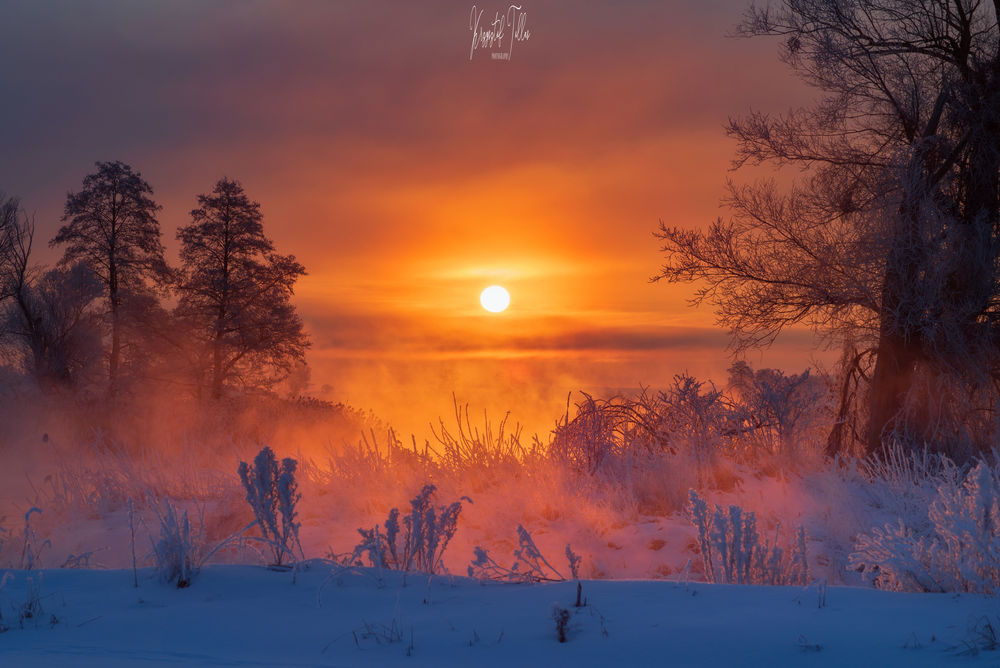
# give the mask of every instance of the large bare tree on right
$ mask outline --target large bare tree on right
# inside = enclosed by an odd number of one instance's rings
[[[843,343],[845,351],[839,415],[827,448],[831,455],[855,441],[871,454],[890,436],[917,448],[926,443],[957,455],[971,455],[995,434],[1000,383],[1000,79],[1000,0],[786,0],[774,6],[749,8],[737,34],[781,38],[781,59],[822,94],[815,106],[776,116],[756,112],[731,121],[726,131],[739,142],[734,166],[766,164],[801,168],[791,187],[780,187],[774,180],[728,186],[732,216],[701,232],[660,225],[666,262],[655,280],[700,282],[694,301],[712,303],[740,347],[770,343],[786,327],[809,324]],[[851,435],[852,417],[861,427]]]

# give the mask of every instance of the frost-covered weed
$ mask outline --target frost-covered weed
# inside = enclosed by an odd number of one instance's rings
[[[5,548],[9,547],[10,539],[10,531],[3,526],[2,523],[6,518],[5,516],[0,518],[0,565],[2,565],[5,559]]]
[[[187,510],[180,514],[169,500],[164,500],[162,510],[153,505],[159,523],[160,535],[158,540],[153,541],[153,552],[157,572],[165,582],[176,584],[177,588],[184,588],[189,586],[194,575],[197,571],[199,563],[195,556],[195,546]]]
[[[706,501],[691,489],[691,518],[697,529],[706,578],[711,582],[726,584],[805,585],[808,581],[805,528],[799,527],[796,531],[790,556],[786,558],[785,552],[778,544],[778,533],[780,526],[776,527],[773,541],[761,540],[755,513],[743,511],[740,506],[732,505],[726,510],[718,506],[711,511]]]
[[[443,555],[456,531],[463,500],[471,503],[467,496],[446,506],[435,507],[430,503],[437,488],[433,485],[425,485],[417,496],[412,500],[410,513],[402,517],[398,508],[392,508],[382,531],[378,525],[370,529],[357,529],[363,540],[354,549],[348,562],[361,564],[364,555],[371,566],[407,572],[437,573],[444,572]]]
[[[552,617],[556,626],[557,639],[561,643],[567,642],[568,636],[569,623],[571,618],[569,610],[558,605],[553,605]]]
[[[250,523],[221,541],[210,541],[207,534],[203,506],[197,506],[197,524],[191,520],[188,509],[180,509],[168,499],[161,501],[151,497],[146,502],[155,514],[159,530],[158,538],[150,537],[154,562],[157,572],[164,581],[182,588],[188,587],[202,567],[217,554],[231,548],[238,548],[241,555],[246,546],[244,533],[255,525]]]
[[[246,494],[246,499],[253,511],[264,541],[270,549],[271,565],[282,566],[287,558],[295,559],[294,548],[298,548],[301,557],[302,551],[298,536],[300,524],[297,520],[296,506],[301,497],[295,477],[297,461],[291,458],[284,458],[279,465],[273,452],[269,447],[264,447],[255,458],[252,465],[240,461],[238,473]]]
[[[580,579],[580,574],[579,570],[582,559],[580,556],[573,552],[570,544],[567,544],[565,552],[572,576],[573,579],[578,580]]]
[[[51,542],[47,539],[40,542],[34,529],[31,525],[31,518],[34,513],[42,514],[42,510],[36,507],[32,507],[25,513],[24,520],[22,551],[21,555],[20,566],[22,569],[29,570],[36,568],[40,560],[40,556],[44,549],[51,546]]]
[[[955,647],[959,654],[965,656],[977,656],[983,651],[994,651],[1000,648],[1000,633],[997,626],[989,617],[985,616],[975,617],[969,620],[966,636],[959,646]]]
[[[928,448],[908,448],[898,441],[892,441],[877,456],[856,462],[857,473],[860,474],[862,484],[856,486],[855,491],[861,493],[874,510],[902,520],[909,526],[921,532],[929,528],[928,507],[937,496],[938,488],[943,485],[955,486],[961,483],[962,471],[952,460],[943,455],[931,452]],[[847,471],[849,477],[853,472]]]
[[[26,593],[25,600],[17,606],[16,611],[19,624],[23,629],[28,620],[32,620],[36,625],[44,613],[41,601],[41,585],[42,577],[41,573],[26,576]]]
[[[479,546],[474,547],[475,558],[467,568],[469,576],[487,580],[524,583],[550,581],[548,582],[565,581],[565,577],[549,563],[541,553],[530,534],[522,525],[517,525],[518,545],[513,554],[514,559],[511,567],[504,567],[490,557],[486,549]],[[574,577],[577,577],[580,558],[575,555],[567,544],[566,552]]]
[[[947,473],[939,476],[936,496],[921,514],[915,513],[859,535],[849,562],[850,567],[863,573],[873,585],[883,588],[906,591],[949,592],[953,591],[993,593],[1000,591],[1000,484],[996,468],[981,460],[959,481]]]
[[[0,579],[0,594],[2,594],[8,582],[13,579],[12,572],[6,571]],[[3,599],[0,597],[0,633],[6,632],[10,628],[4,620],[3,613]]]
[[[46,507],[65,513],[75,511],[104,516],[118,510],[126,509],[130,498],[140,503],[151,491],[159,498],[211,500],[232,496],[237,486],[230,473],[217,468],[218,453],[188,438],[183,438],[180,450],[122,443],[112,440],[99,431],[87,446],[67,453],[61,453],[57,468],[43,479],[37,490]]]
[[[438,421],[438,426],[431,428],[438,445],[432,448],[437,462],[445,469],[467,477],[474,472],[481,474],[511,473],[520,469],[523,464],[538,457],[540,446],[536,438],[527,448],[521,443],[521,427],[516,423],[512,429],[508,429],[509,412],[495,426],[485,414],[481,428],[471,422],[468,405],[461,405],[453,394],[455,428],[449,428],[442,419]]]

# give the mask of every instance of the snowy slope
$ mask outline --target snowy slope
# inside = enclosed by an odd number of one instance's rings
[[[590,605],[574,609],[575,584],[516,585],[484,584],[465,578],[386,575],[380,583],[374,573],[346,572],[331,578],[330,567],[315,561],[293,581],[292,574],[248,566],[211,566],[200,573],[191,588],[178,590],[156,581],[151,571],[140,571],[140,587],[132,588],[132,571],[42,570],[41,600],[45,613],[19,627],[12,609],[26,598],[26,573],[13,570],[0,596],[0,609],[11,630],[0,635],[0,666],[149,666],[153,665],[248,666],[775,666],[887,666],[998,665],[1000,650],[963,655],[964,643],[976,639],[969,627],[986,616],[998,626],[999,600],[973,595],[902,594],[832,586],[821,609],[816,588],[722,586],[654,581],[584,581],[583,591]],[[555,602],[573,612],[568,643],[558,643],[551,611]]]

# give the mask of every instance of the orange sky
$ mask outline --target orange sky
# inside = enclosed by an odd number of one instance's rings
[[[716,218],[733,147],[721,130],[727,118],[753,108],[782,111],[810,97],[776,59],[776,44],[726,38],[745,2],[579,2],[523,1],[530,38],[516,45],[509,62],[493,61],[481,50],[469,61],[471,2],[276,1],[36,3],[24,0],[0,7],[0,24],[18,28],[0,42],[0,84],[9,103],[0,106],[0,189],[21,196],[45,240],[55,233],[66,191],[76,188],[95,160],[122,159],[140,170],[155,189],[170,257],[177,257],[173,234],[201,194],[223,175],[239,179],[265,213],[265,228],[281,252],[294,253],[310,271],[297,288],[297,301],[314,343],[310,358],[315,391],[378,412],[408,432],[449,411],[451,392],[496,416],[509,409],[532,430],[550,427],[570,391],[663,385],[678,370],[724,379],[727,338],[710,311],[687,308],[690,286],[649,285],[660,259],[653,233],[659,219],[681,226],[702,226]],[[749,361],[797,370],[809,364],[813,337],[801,332]],[[492,283],[503,283],[512,293],[511,309],[490,315],[478,306],[478,291]],[[489,15],[508,5],[475,3]]]

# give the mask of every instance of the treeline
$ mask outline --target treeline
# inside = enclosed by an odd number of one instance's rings
[[[179,264],[172,266],[165,257],[156,201],[151,186],[129,165],[117,162],[96,162],[96,171],[84,177],[80,190],[67,194],[61,227],[48,245],[63,252],[56,266],[45,267],[32,262],[36,228],[16,197],[0,193],[0,353],[5,364],[47,389],[60,388],[117,395],[135,391],[142,382],[156,381],[203,398],[218,398],[235,391],[267,389],[295,374],[305,374],[304,352],[310,344],[291,300],[294,284],[306,271],[293,255],[280,255],[264,232],[260,205],[248,197],[240,183],[223,177],[207,194],[198,195],[188,223],[176,231],[180,246]]]

